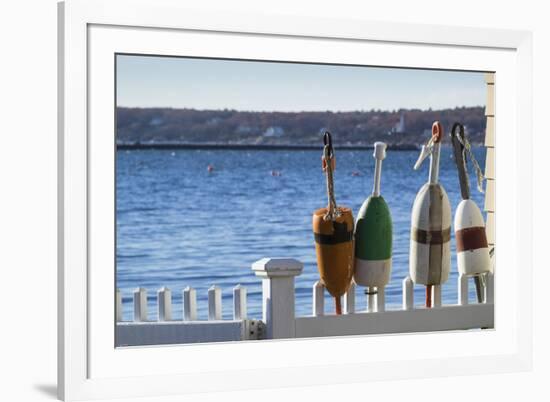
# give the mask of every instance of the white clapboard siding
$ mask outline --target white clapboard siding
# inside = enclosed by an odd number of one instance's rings
[[[486,179],[485,198],[485,211],[490,212],[495,212],[495,180],[489,179],[487,181]]]
[[[495,124],[495,73],[485,73],[485,79],[487,86],[487,96],[486,113],[487,119],[486,128],[485,145],[487,148],[485,172],[485,177],[487,178],[485,190],[485,211],[487,211],[486,230],[487,240],[490,247],[494,247],[495,243],[495,181],[496,177],[495,166],[495,145],[496,141]],[[459,304],[468,304],[468,278],[459,278]],[[485,296],[484,297],[485,303],[493,303],[493,273],[489,272],[486,276]],[[490,263],[493,264],[493,259]]]
[[[494,84],[495,82],[495,73],[485,73],[484,76],[485,82],[488,84]]]
[[[477,304],[461,306],[457,305],[434,307],[429,309],[393,310],[373,314],[364,312],[346,315],[329,315],[313,317],[297,317],[295,327],[295,338],[323,337],[327,336],[360,335],[433,331],[454,330],[460,330],[480,328],[494,328],[494,304],[488,304]]]
[[[493,148],[488,147],[487,150],[486,155],[485,176],[488,179],[495,179],[495,159],[494,157],[495,153],[495,149]]]
[[[489,212],[487,213],[486,232],[487,236],[487,240],[490,245],[494,245],[495,243],[495,213],[493,212]]]
[[[493,84],[488,84],[487,87],[487,93],[486,102],[485,115],[488,116],[495,116],[495,85]]]
[[[494,147],[495,145],[495,118],[494,116],[490,116],[488,117],[487,118],[486,126],[485,145],[487,147]]]

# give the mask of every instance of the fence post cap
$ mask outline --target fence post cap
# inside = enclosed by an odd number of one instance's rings
[[[303,263],[295,259],[289,258],[264,258],[257,261],[252,264],[252,269],[257,276],[270,278],[275,277],[282,277],[297,276],[301,274],[303,267]]]

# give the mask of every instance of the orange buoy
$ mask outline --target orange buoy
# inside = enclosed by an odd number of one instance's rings
[[[314,234],[318,269],[322,282],[330,294],[335,298],[336,314],[341,314],[341,296],[345,294],[349,287],[353,276],[354,260],[353,234],[354,226],[354,221],[351,209],[344,206],[337,206],[334,194],[333,171],[335,167],[335,161],[330,133],[326,132],[324,137],[323,168],[326,174],[327,182],[328,206],[315,211],[313,215],[313,230]]]

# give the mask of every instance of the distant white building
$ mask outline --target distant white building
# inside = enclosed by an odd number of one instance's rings
[[[159,126],[163,124],[164,124],[164,120],[160,117],[154,117],[149,121],[149,125],[154,127],[155,126]]]
[[[247,125],[239,125],[236,130],[235,130],[237,134],[248,134],[255,130],[254,128]]]
[[[398,133],[404,133],[406,132],[405,117],[404,113],[401,113],[399,122],[395,125],[395,132]]]
[[[285,133],[283,128],[279,126],[271,126],[267,128],[263,134],[264,137],[280,137],[284,135]]]
[[[212,126],[218,125],[223,119],[219,117],[215,117],[210,119],[206,122],[207,125]]]
[[[399,122],[398,122],[392,127],[390,132],[387,134],[395,134],[393,133],[401,134],[406,132],[406,128],[405,117],[404,113],[401,113]]]

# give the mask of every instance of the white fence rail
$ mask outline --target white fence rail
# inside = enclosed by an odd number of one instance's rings
[[[288,259],[263,259],[253,264],[252,269],[263,281],[263,320],[266,326],[266,338],[290,338],[397,333],[450,330],[460,330],[490,328],[494,327],[494,309],[493,300],[494,286],[492,273],[486,274],[485,280],[486,284],[484,303],[468,304],[468,294],[469,278],[461,275],[458,280],[459,303],[452,305],[442,305],[441,286],[432,286],[433,308],[416,308],[414,304],[414,284],[408,276],[403,282],[403,310],[386,311],[385,300],[385,288],[379,288],[367,295],[367,310],[358,312],[355,296],[355,284],[344,297],[344,315],[325,314],[324,297],[325,288],[319,281],[313,285],[312,300],[312,315],[308,317],[296,317],[294,306],[294,277],[301,273],[302,265],[299,261]]]
[[[433,308],[417,308],[414,304],[414,284],[408,276],[403,281],[403,301],[401,310],[386,310],[384,287],[367,293],[366,310],[359,311],[356,301],[356,291],[354,283],[343,297],[344,315],[325,314],[325,288],[321,282],[316,282],[312,289],[312,316],[295,317],[295,277],[301,274],[303,266],[298,260],[283,258],[266,258],[253,263],[252,270],[262,281],[262,295],[263,299],[262,320],[247,319],[247,289],[239,285],[233,288],[233,320],[222,320],[222,304],[221,289],[215,285],[208,289],[208,321],[197,321],[197,301],[195,288],[187,287],[183,290],[183,321],[177,321],[172,318],[172,291],[165,287],[157,291],[158,321],[148,321],[147,292],[145,288],[137,288],[133,294],[133,322],[122,322],[122,301],[120,290],[116,291],[117,346],[127,346],[249,340],[254,339],[271,339],[397,333],[488,328],[494,328],[494,278],[492,273],[485,274],[485,284],[484,303],[469,304],[469,278],[460,274],[458,280],[458,304],[442,305],[441,286],[432,286]]]
[[[163,287],[157,291],[157,321],[148,320],[147,290],[143,288],[138,288],[133,291],[133,321],[123,322],[123,306],[120,289],[116,290],[116,346],[134,346],[209,342],[232,341],[259,339],[263,336],[264,324],[260,321],[247,318],[247,288],[239,285],[233,289],[233,320],[222,320],[222,305],[221,288],[213,285],[208,291],[208,321],[197,321],[197,303],[196,290],[188,286],[182,291],[183,311],[183,320],[174,320],[172,313],[172,292],[169,288]]]

